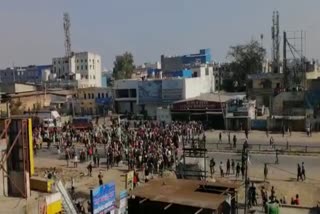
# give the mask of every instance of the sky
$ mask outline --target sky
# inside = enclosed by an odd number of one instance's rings
[[[64,56],[63,12],[69,12],[71,20],[71,30],[72,52],[89,51],[101,54],[104,68],[112,69],[115,56],[128,51],[134,55],[135,64],[160,61],[160,55],[181,55],[191,53],[197,53],[200,48],[211,48],[213,61],[224,62],[230,46],[244,43],[254,39],[260,39],[260,34],[264,35],[263,44],[269,54],[271,50],[271,34],[272,14],[274,10],[280,11],[280,31],[302,30],[306,31],[307,39],[307,57],[311,58],[320,59],[320,0],[176,0],[53,0],[12,0],[1,2],[0,11],[0,69],[12,66],[22,66],[34,64],[50,64],[52,57]]]

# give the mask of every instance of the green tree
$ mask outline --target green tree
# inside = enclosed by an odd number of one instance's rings
[[[262,71],[262,64],[266,54],[266,50],[261,46],[259,42],[255,40],[251,40],[249,43],[235,46],[231,46],[227,57],[232,60],[230,66],[233,73],[233,78],[235,82],[234,85],[235,88],[240,88],[245,86],[247,75],[257,73]]]
[[[116,58],[114,62],[113,75],[114,80],[123,79],[131,78],[134,68],[135,68],[134,63],[133,56],[131,53],[127,52],[126,52],[122,55],[116,56]]]

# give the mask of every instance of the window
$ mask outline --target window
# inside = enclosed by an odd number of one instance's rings
[[[88,68],[86,64],[85,67],[86,71]]]
[[[90,65],[90,69],[92,69],[92,65]]]
[[[81,79],[83,79],[83,75],[81,75]]]
[[[92,99],[94,99],[94,93],[92,93]]]
[[[76,62],[78,63],[79,61],[77,58]]]
[[[93,75],[93,79],[95,79],[95,75]]]
[[[77,70],[79,70],[79,66],[77,66]]]
[[[92,59],[93,64],[94,63],[94,59]]]
[[[83,66],[81,64],[81,70],[83,70]]]
[[[98,99],[100,99],[100,93],[98,93]]]
[[[91,97],[91,94],[89,92],[88,94],[88,99],[92,98]]]
[[[88,75],[87,74],[85,78],[88,79]]]
[[[87,62],[87,59],[85,59],[85,62]]]
[[[101,93],[102,97],[103,99],[104,97],[104,93]],[[98,94],[98,96],[99,96],[99,95]]]
[[[83,61],[83,59],[81,59],[81,64]]]
[[[86,94],[84,92],[84,99],[86,99]]]

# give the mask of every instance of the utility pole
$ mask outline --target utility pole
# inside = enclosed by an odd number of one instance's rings
[[[248,170],[248,155],[249,153],[248,148],[244,148],[245,166],[245,201],[244,214],[248,214],[248,189],[249,185]]]

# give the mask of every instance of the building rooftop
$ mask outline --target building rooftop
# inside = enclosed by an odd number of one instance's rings
[[[195,180],[186,180],[167,178],[162,179],[158,179],[152,180],[142,186],[137,186],[134,190],[130,192],[130,195],[142,198],[146,198],[152,201],[162,202],[182,205],[185,206],[189,206],[198,207],[215,210],[224,202],[225,198],[224,192],[220,190],[220,193],[211,193],[199,191],[200,185],[206,185],[206,186],[229,189],[238,189],[241,183],[232,181],[228,182],[218,182],[214,183]]]

